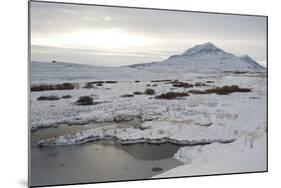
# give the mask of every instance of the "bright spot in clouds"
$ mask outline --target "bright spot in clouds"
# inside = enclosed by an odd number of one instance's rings
[[[143,47],[155,44],[160,42],[162,40],[139,34],[129,32],[124,29],[120,28],[112,28],[108,29],[79,29],[69,33],[60,34],[58,35],[36,36],[32,38],[32,44],[37,45],[43,45],[55,47],[60,47],[77,48],[81,48],[105,50],[128,50],[132,48],[136,48]]]

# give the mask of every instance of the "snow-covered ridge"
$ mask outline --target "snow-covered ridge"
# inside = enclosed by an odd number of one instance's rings
[[[162,71],[165,70],[174,70],[172,71],[180,70],[184,72],[212,72],[235,71],[241,71],[264,72],[265,68],[248,56],[238,57],[221,49],[217,47],[212,43],[208,42],[208,43],[197,45],[187,50],[183,53],[179,55],[172,55],[167,59],[161,62],[157,62],[142,64],[132,65],[128,66],[132,68],[137,68],[153,70],[157,69]]]

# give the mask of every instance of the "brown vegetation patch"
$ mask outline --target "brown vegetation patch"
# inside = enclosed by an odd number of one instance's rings
[[[240,88],[240,87],[236,85],[231,85],[233,86],[227,86],[219,87],[211,89],[206,90],[207,93],[215,93],[221,95],[225,95],[235,92],[251,92],[251,89],[247,88]]]
[[[196,82],[194,85],[194,86],[199,87],[204,86],[208,86],[208,85],[202,82]]]
[[[59,100],[60,98],[59,97],[54,95],[49,95],[51,96],[41,96],[36,99],[40,101],[49,100],[47,101]]]
[[[114,84],[119,82],[116,81],[105,81],[105,83],[107,83]]]
[[[69,83],[62,83],[64,84],[49,85],[45,85],[43,84],[39,85],[35,85],[31,86],[31,91],[40,91],[55,90],[71,90],[75,88],[75,84]]]
[[[89,96],[83,96],[81,97],[77,100],[75,104],[78,105],[93,105],[94,103],[93,102],[93,98]]]
[[[240,88],[240,87],[236,85],[231,85],[233,86],[228,86],[218,87],[210,89],[208,89],[204,91],[194,90],[190,90],[189,93],[194,94],[206,94],[215,93],[219,95],[227,95],[234,92],[251,92],[251,89],[247,88]]]
[[[141,95],[145,93],[142,92],[136,91],[132,93],[135,95]]]
[[[91,81],[93,82],[89,82],[87,83],[94,84],[102,84],[106,82],[104,81]]]
[[[162,94],[158,96],[157,96],[154,98],[161,99],[174,99],[178,97],[184,97],[189,96],[189,94],[185,92],[167,92],[169,93]]]
[[[193,94],[208,94],[204,91],[196,90],[191,90],[189,91],[188,92],[188,93]]]
[[[173,81],[168,79],[166,80],[151,80],[151,82],[166,82]]]
[[[134,97],[134,95],[130,94],[125,94],[123,95],[119,96],[121,97]]]
[[[226,73],[240,74],[242,74],[251,73],[248,71],[223,71]]]
[[[173,87],[179,87],[188,88],[193,87],[193,84],[182,82],[175,82],[171,85],[173,85]]]
[[[71,98],[71,95],[63,95],[64,96],[60,97],[64,99]]]

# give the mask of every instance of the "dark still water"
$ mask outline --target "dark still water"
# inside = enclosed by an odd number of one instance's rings
[[[67,132],[68,127],[64,127],[60,128],[51,128],[44,130],[37,131],[31,134],[31,139],[32,143],[30,157],[31,155],[31,186],[41,185],[62,184],[67,184],[93,182],[98,182],[124,180],[142,179],[146,179],[183,164],[181,162],[175,159],[171,158],[180,147],[172,144],[163,144],[159,145],[145,144],[124,145],[118,144],[94,143],[95,142],[77,145],[53,147],[38,148],[35,144],[39,139],[46,138],[46,135],[56,135],[54,132],[62,133],[63,128]],[[70,129],[76,129],[73,125]]]

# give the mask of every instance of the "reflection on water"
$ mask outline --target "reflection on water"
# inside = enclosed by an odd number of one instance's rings
[[[34,145],[39,140],[48,136],[57,134],[65,133],[71,129],[75,129],[78,127],[72,126],[73,127],[47,129],[37,132],[31,133],[32,146],[31,151],[31,185],[67,184],[89,182],[96,182],[140,179],[146,179],[175,167],[181,165],[182,163],[170,157],[179,149],[179,146],[168,144],[155,145],[147,144],[138,144],[130,145],[94,143],[94,142],[78,145],[55,147],[49,147],[39,148]]]

